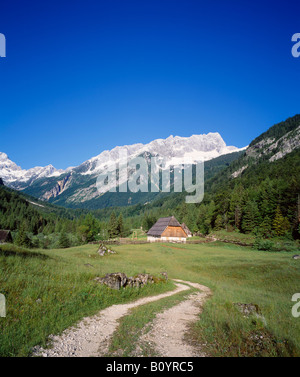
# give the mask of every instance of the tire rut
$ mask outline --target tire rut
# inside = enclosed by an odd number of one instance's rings
[[[162,356],[169,356],[170,350],[167,349],[167,342],[164,341],[161,333],[164,328],[168,336],[168,342],[172,337],[172,351],[170,356],[175,355],[175,347],[182,347],[182,340],[187,322],[195,320],[201,309],[200,306],[210,292],[208,288],[196,283],[187,282],[182,280],[174,279],[177,288],[172,291],[157,295],[143,298],[131,303],[114,305],[109,307],[90,317],[83,318],[78,324],[67,329],[60,335],[49,337],[49,344],[50,348],[45,349],[41,347],[37,346],[33,348],[32,356],[51,357],[100,357],[106,355],[109,349],[110,341],[119,323],[119,319],[129,314],[130,309],[142,305],[168,297],[189,289],[189,285],[201,290],[204,292],[192,295],[186,300],[172,308],[158,314],[156,319],[154,320],[153,333],[147,334],[151,337],[156,332],[159,336],[160,341],[157,348]],[[178,328],[167,326],[167,318],[177,318],[177,322]],[[185,343],[186,353],[187,356],[191,354],[192,350],[191,351]],[[176,312],[168,311],[172,309]],[[180,356],[184,356],[181,351]],[[152,341],[150,338],[146,341]],[[188,305],[184,305],[187,301]]]
[[[209,288],[196,283],[174,279],[175,282],[187,284],[202,291],[190,295],[187,299],[172,307],[158,314],[151,325],[151,330],[140,338],[140,344],[148,344],[151,348],[155,350],[155,355],[163,357],[203,357],[207,356],[204,352],[189,345],[184,338],[186,333],[188,330],[191,323],[197,321],[201,312],[203,303],[211,293]]]

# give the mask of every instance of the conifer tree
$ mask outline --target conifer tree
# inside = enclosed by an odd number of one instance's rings
[[[244,198],[245,192],[244,194],[244,189],[242,185],[236,185],[233,190],[231,194],[229,210],[229,219],[230,223],[236,227],[238,229],[240,228],[242,216],[242,211]]]
[[[122,237],[124,234],[124,230],[123,217],[121,212],[120,214],[117,221],[117,231],[119,236]]]
[[[272,235],[272,221],[270,217],[269,216],[265,216],[265,217],[261,223],[259,227],[259,230],[262,236],[264,237],[268,237]]]
[[[153,215],[149,214],[146,213],[143,218],[142,223],[143,230],[147,232],[156,222],[158,220]]]
[[[259,223],[259,211],[256,202],[252,201],[248,201],[246,204],[244,211],[242,223],[242,229],[245,233],[249,233],[253,231],[257,226]]]
[[[219,214],[218,214],[215,221],[215,230],[219,230],[223,229],[224,225],[224,222],[222,216]]]
[[[288,219],[282,215],[281,211],[279,206],[278,205],[275,213],[275,217],[273,223],[273,227],[274,231],[277,236],[282,236],[287,233],[290,227],[290,225]]]
[[[111,214],[108,224],[108,230],[109,236],[110,238],[114,238],[118,236],[118,222],[114,210]]]
[[[18,246],[22,246],[28,248],[32,247],[32,244],[30,239],[27,235],[26,231],[25,230],[24,224],[22,224],[19,231],[15,242]]]
[[[70,242],[65,231],[62,231],[60,235],[59,242],[59,247],[62,248],[66,248],[70,247]]]

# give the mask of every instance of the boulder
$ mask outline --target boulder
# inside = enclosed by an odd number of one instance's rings
[[[101,249],[100,250],[99,248],[98,253],[100,256],[104,256],[106,251]]]
[[[121,287],[121,280],[119,276],[115,275],[110,275],[106,277],[105,277],[103,281],[104,284],[113,289],[119,290]]]
[[[126,286],[128,278],[127,277],[125,273],[117,272],[119,273],[114,273],[109,275],[115,275],[113,276],[119,277],[120,281],[120,283],[121,287],[122,287]]]
[[[97,251],[100,256],[104,256],[107,253],[111,254],[115,254],[116,252],[108,248],[102,243],[100,243],[98,250],[99,251]]]
[[[234,303],[234,305],[240,312],[246,316],[249,316],[256,313],[259,314],[260,314],[260,310],[258,306],[259,305],[254,304]]]
[[[138,274],[137,279],[139,279],[141,283],[141,285],[145,285],[150,283],[150,284],[154,283],[154,280],[152,275],[145,273],[147,274]]]
[[[122,287],[126,285],[127,279],[126,275],[122,273],[113,273],[109,274],[106,274],[105,277],[101,278],[97,277],[95,279],[96,281],[102,284],[104,284],[113,289],[119,290]]]
[[[131,278],[128,278],[127,286],[130,287],[138,287],[138,289],[141,285],[141,282],[139,278],[133,277],[129,277]]]
[[[138,274],[137,276],[128,278],[125,273],[117,272],[119,273],[115,273],[107,274],[103,278],[97,277],[94,280],[102,284],[104,284],[113,289],[119,289],[123,287],[137,287],[139,288],[147,284],[152,284],[154,283],[154,279],[152,275],[148,274]]]

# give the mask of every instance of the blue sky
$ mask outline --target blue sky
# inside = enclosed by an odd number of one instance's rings
[[[300,1],[228,1],[220,0],[206,1],[178,0],[40,1],[2,1],[0,8],[0,33],[5,34],[7,42],[7,58],[0,58],[0,150],[24,168],[52,164],[59,169],[77,165],[87,159],[115,146],[140,142],[145,143],[157,138],[165,138],[172,134],[182,136],[212,132],[219,132],[228,145],[244,146],[270,126],[300,112],[300,58],[296,59],[291,56],[292,35],[300,32]]]

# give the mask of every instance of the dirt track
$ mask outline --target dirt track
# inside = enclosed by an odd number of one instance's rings
[[[74,327],[67,329],[59,336],[51,336],[49,339],[53,348],[45,349],[36,346],[33,352],[33,356],[52,357],[88,357],[92,356],[97,357],[107,354],[111,338],[118,325],[118,320],[122,317],[129,314],[130,309],[145,304],[171,296],[185,290],[189,290],[189,285],[202,291],[193,294],[179,304],[163,312],[158,314],[152,325],[152,330],[145,336],[143,336],[141,340],[152,344],[156,351],[161,356],[204,356],[185,343],[183,338],[188,326],[189,322],[196,321],[201,310],[201,305],[210,293],[210,289],[199,284],[178,280],[174,280],[176,283],[176,289],[172,291],[155,296],[146,297],[129,304],[114,305],[103,310],[94,316],[85,318]]]

